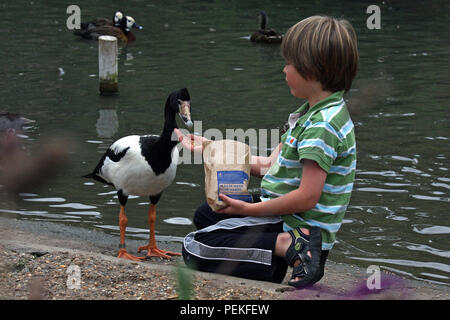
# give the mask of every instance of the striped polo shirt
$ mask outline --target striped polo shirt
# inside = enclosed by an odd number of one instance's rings
[[[289,129],[281,138],[282,148],[276,161],[262,179],[261,186],[261,200],[266,201],[283,195],[298,188],[302,177],[302,168],[304,159],[314,160],[323,170],[327,172],[327,176],[321,196],[315,207],[308,211],[280,216],[284,221],[285,230],[297,227],[319,226],[322,231],[322,250],[330,250],[336,239],[336,233],[341,226],[346,209],[349,203],[355,177],[356,167],[356,145],[354,127],[343,98],[344,90],[334,93],[308,110],[308,101],[289,117]]]

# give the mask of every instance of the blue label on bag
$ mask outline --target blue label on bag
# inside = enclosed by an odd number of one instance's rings
[[[246,187],[248,182],[249,176],[243,171],[236,170],[234,171],[218,171],[217,174],[218,188],[218,192],[226,195],[231,198],[248,202],[252,202],[252,198],[250,194],[246,191]]]

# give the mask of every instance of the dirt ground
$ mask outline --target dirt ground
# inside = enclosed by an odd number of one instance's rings
[[[177,257],[169,261],[157,258],[136,262],[116,258],[118,237],[98,231],[48,222],[20,220],[0,217],[0,299],[16,300],[27,299],[66,300],[110,300],[114,299],[133,300],[167,300],[178,299],[203,300],[282,300],[305,299],[309,300],[392,299],[425,300],[449,300],[450,290],[448,286],[402,278],[382,272],[381,290],[368,290],[367,285],[367,274],[364,268],[327,261],[325,277],[310,289],[294,290],[287,283],[287,279],[281,284],[276,284],[190,270],[185,267],[181,258]],[[181,251],[181,243],[176,241],[165,242],[159,241],[159,247],[174,251]],[[133,255],[142,241],[127,239],[127,247]],[[292,270],[288,270],[288,277]]]

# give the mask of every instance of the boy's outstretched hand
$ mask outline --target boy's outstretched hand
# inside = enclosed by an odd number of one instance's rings
[[[244,201],[233,199],[223,194],[219,194],[219,198],[228,206],[224,208],[217,211],[217,213],[225,214],[229,214],[246,215],[249,213],[245,211],[250,203]]]
[[[202,153],[203,149],[203,143],[204,141],[208,141],[209,140],[201,136],[190,134],[186,136],[177,128],[175,128],[174,131],[178,138],[178,140],[183,146],[186,149],[196,153]]]

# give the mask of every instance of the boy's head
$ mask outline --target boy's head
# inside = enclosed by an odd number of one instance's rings
[[[334,18],[325,16],[312,16],[297,23],[288,30],[283,39],[281,47],[281,52],[287,63],[292,64],[302,77],[309,80],[313,79],[320,82],[324,90],[334,92],[342,90],[348,91],[356,74],[359,56],[357,46],[356,34],[352,26],[347,20]]]

